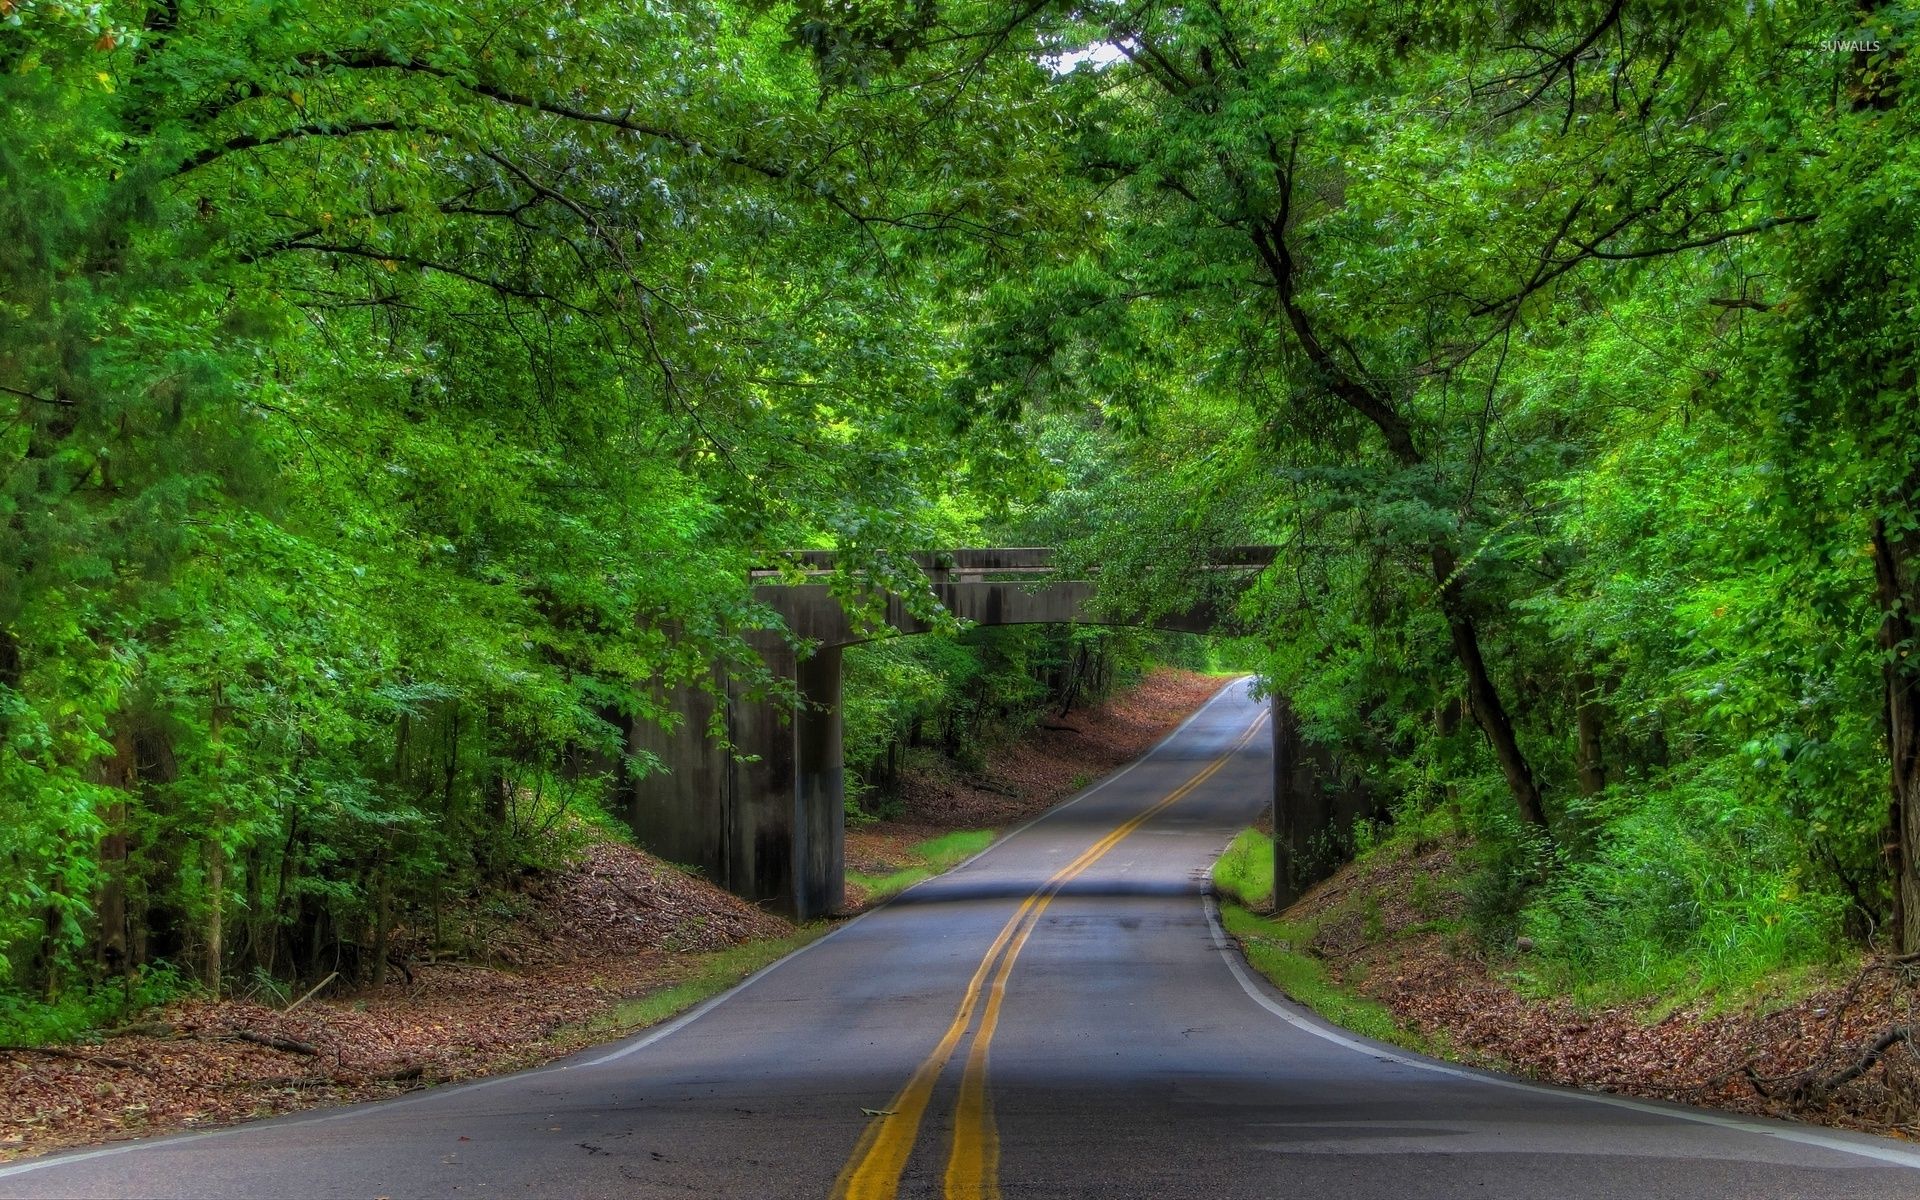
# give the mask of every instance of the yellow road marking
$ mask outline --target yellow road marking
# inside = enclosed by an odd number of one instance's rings
[[[986,1082],[988,1053],[1004,999],[1006,985],[1018,955],[1039,923],[1039,917],[1053,897],[1049,896],[1034,911],[1004,957],[991,986],[989,999],[968,1054],[956,1107],[954,1132],[945,1178],[945,1193],[949,1200],[999,1200],[998,1168],[999,1144]]]
[[[1022,902],[1000,931],[971,978],[948,1030],[886,1109],[889,1114],[870,1121],[830,1195],[836,1200],[893,1200],[935,1086],[974,1017],[989,972],[994,974],[990,997],[968,1058],[956,1118],[955,1137],[946,1175],[948,1197],[988,1200],[998,1197],[998,1143],[985,1084],[987,1054],[1013,964],[1045,910],[1064,885],[1098,861],[1135,830],[1203,784],[1251,740],[1266,718],[1262,713],[1228,750],[1159,802],[1131,818],[1059,870]]]
[[[945,1179],[946,1200],[1000,1200],[998,1176],[999,1142],[986,1083],[988,1059],[1008,981],[1016,961],[1043,914],[1069,877],[1051,888],[1029,914],[1023,928],[1008,949],[991,986],[989,1000],[969,1050],[956,1109],[954,1134]],[[1266,717],[1261,716],[1218,758],[1175,791],[1110,834],[1088,860],[1073,871],[1076,877],[1148,820],[1196,790],[1252,739]]]

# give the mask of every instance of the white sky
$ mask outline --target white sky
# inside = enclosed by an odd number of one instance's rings
[[[1049,69],[1061,75],[1070,72],[1083,64],[1090,64],[1096,68],[1105,66],[1122,59],[1124,55],[1118,46],[1108,43],[1100,43],[1088,48],[1050,57],[1042,60]]]

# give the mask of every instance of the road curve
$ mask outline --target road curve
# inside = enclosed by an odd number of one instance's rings
[[[1540,1086],[1450,1066],[1346,1035],[1291,1005],[1251,975],[1226,945],[1202,892],[1208,864],[1267,798],[1270,744],[1244,683],[1236,683],[1151,753],[948,875],[921,885],[666,1028],[534,1071],[357,1106],[53,1157],[0,1168],[0,1196],[371,1197],[1103,1197],[1628,1196],[1920,1196],[1920,1149],[1904,1143]]]

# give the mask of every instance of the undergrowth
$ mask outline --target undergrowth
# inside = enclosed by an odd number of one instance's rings
[[[142,968],[135,977],[66,991],[50,1000],[0,993],[0,1044],[33,1046],[64,1044],[82,1040],[126,1021],[140,1013],[186,994],[192,987],[164,963]]]
[[[1761,813],[1730,810],[1723,797],[1703,797],[1677,786],[1662,795],[1613,795],[1584,802],[1587,809],[1607,809],[1606,832],[1551,841],[1493,805],[1405,805],[1390,822],[1357,824],[1349,838],[1360,889],[1342,904],[1363,911],[1383,897],[1366,892],[1370,870],[1411,858],[1442,844],[1453,846],[1461,871],[1416,879],[1417,910],[1461,912],[1463,929],[1499,976],[1531,998],[1564,996],[1585,1009],[1631,1004],[1656,1017],[1685,1006],[1725,1011],[1779,1002],[1828,984],[1853,956],[1841,929],[1844,906],[1829,888],[1795,868],[1780,825]],[[1270,904],[1272,881],[1271,839],[1249,829],[1238,836],[1214,868],[1217,889],[1256,911]],[[1429,933],[1433,921],[1397,930],[1367,920],[1368,942]]]

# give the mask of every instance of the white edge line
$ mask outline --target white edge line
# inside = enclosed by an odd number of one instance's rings
[[[1202,897],[1215,946],[1241,988],[1262,1008],[1302,1031],[1352,1051],[1417,1069],[1482,1084],[1567,1100],[1576,1100],[1810,1145],[1910,1168],[1920,1168],[1920,1153],[1813,1130],[1770,1124],[1731,1115],[1661,1105],[1608,1094],[1599,1094],[1569,1087],[1550,1086],[1454,1066],[1359,1040],[1272,999],[1250,973],[1238,949],[1220,922],[1217,900],[1210,891]]]
[[[1182,723],[1129,764],[995,839],[993,843],[941,874],[913,885],[749,975],[746,979],[605,1055],[582,1062],[558,1061],[527,1070],[492,1076],[461,1084],[429,1088],[407,1096],[384,1101],[350,1102],[332,1111],[291,1115],[279,1120],[253,1120],[217,1129],[132,1141],[75,1153],[56,1153],[0,1167],[0,1179],[101,1158],[251,1132],[267,1127],[325,1123],[359,1115],[374,1107],[398,1107],[549,1073],[602,1066],[650,1047],[702,1017],[788,963],[828,941],[865,918],[879,912],[900,895],[971,864],[1044,819],[1096,793],[1153,757],[1248,677],[1239,676],[1225,682],[1213,696]]]

